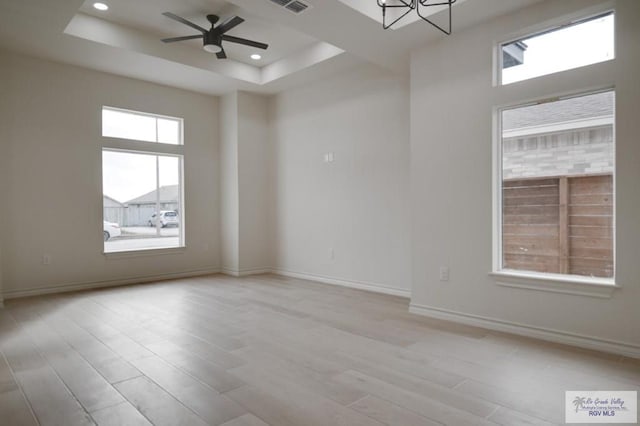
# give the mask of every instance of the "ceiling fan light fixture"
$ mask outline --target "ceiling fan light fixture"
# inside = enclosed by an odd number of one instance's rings
[[[110,7],[106,4],[101,2],[97,2],[93,4],[93,6],[94,8],[100,11],[107,11],[109,8]]]
[[[214,44],[205,44],[203,47],[204,50],[210,53],[218,53],[222,51],[222,47],[218,45]]]
[[[218,25],[219,17],[216,15],[210,14],[206,16],[212,27],[207,30],[199,25],[170,12],[163,12],[162,15],[200,32],[200,34],[166,38],[160,40],[165,43],[170,43],[198,39],[203,40],[203,49],[207,52],[215,54],[218,59],[226,59],[227,57],[222,44],[223,42],[234,43],[260,49],[268,49],[268,44],[233,36],[225,34],[246,20],[238,16],[233,16]]]
[[[396,23],[413,11],[416,11],[419,18],[427,22],[448,36],[452,33],[452,6],[458,0],[396,0],[388,2],[387,0],[377,0],[377,5],[382,9],[382,21],[383,29],[389,29]],[[438,24],[430,19],[430,14],[425,11],[432,7],[442,7],[448,10],[448,26]],[[387,17],[387,8],[391,11],[396,11],[391,19]]]

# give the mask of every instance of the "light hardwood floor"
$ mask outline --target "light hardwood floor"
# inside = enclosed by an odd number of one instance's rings
[[[400,425],[562,424],[564,417],[564,390],[640,390],[640,361],[617,356],[587,351],[410,315],[406,299],[270,275],[236,278],[218,275],[205,277],[9,301],[0,315],[0,424],[13,425],[207,425],[243,426]]]

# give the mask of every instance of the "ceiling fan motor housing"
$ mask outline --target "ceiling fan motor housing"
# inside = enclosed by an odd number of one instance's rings
[[[222,43],[221,35],[215,34],[212,30],[204,34],[203,41],[203,46],[206,51],[213,53],[217,53],[222,51],[221,43]]]

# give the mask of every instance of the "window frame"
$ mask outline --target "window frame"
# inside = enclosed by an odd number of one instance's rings
[[[126,141],[133,141],[161,145],[184,146],[184,118],[178,117],[151,113],[103,105],[101,109],[100,132],[101,137]],[[174,144],[158,141],[157,124],[156,120],[156,141],[147,141],[139,139],[132,139],[110,136],[105,136],[102,134],[103,130],[103,124],[102,115],[105,110],[151,118],[177,121],[179,125],[179,131],[178,135],[180,143]]]
[[[494,86],[501,87],[506,87],[517,84],[562,73],[612,61],[618,57],[617,51],[616,34],[617,22],[616,13],[614,5],[608,1],[608,3],[567,15],[526,28],[498,40],[494,44],[494,69],[493,76]],[[502,80],[503,64],[502,46],[518,41],[556,31],[586,22],[608,14],[612,15],[614,20],[613,41],[613,57],[604,61],[583,65],[576,67],[537,76],[504,84]]]
[[[620,287],[616,281],[616,232],[616,209],[617,201],[616,178],[616,115],[614,106],[613,129],[613,203],[612,215],[613,225],[613,248],[614,276],[610,278],[591,277],[569,274],[550,273],[503,269],[503,190],[502,186],[503,178],[503,158],[502,111],[552,102],[611,91],[615,92],[615,86],[606,86],[595,89],[578,91],[547,97],[542,97],[521,102],[513,102],[493,107],[492,173],[492,268],[489,275],[495,278],[497,284],[502,286],[554,292],[587,296],[609,298],[615,289]]]
[[[101,140],[99,148],[101,158],[105,151],[135,154],[143,154],[178,158],[179,198],[179,246],[170,247],[148,248],[108,252],[105,249],[104,241],[102,241],[102,254],[109,258],[122,258],[179,253],[184,253],[187,247],[186,236],[185,187],[184,171],[185,167],[184,118],[119,108],[106,105],[102,105],[99,112],[100,116],[99,136]],[[175,144],[129,139],[102,135],[103,129],[103,113],[104,109],[114,111],[156,118],[176,120],[179,124],[179,143]],[[101,159],[100,164],[101,177],[100,182],[101,198],[104,194],[103,181],[104,172]]]

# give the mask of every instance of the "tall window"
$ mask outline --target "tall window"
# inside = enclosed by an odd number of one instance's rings
[[[502,110],[500,150],[501,238],[500,269],[604,278],[614,278],[614,193],[615,152],[614,129],[614,91],[606,91]]]
[[[102,113],[102,134],[103,138],[102,161],[103,187],[103,236],[105,253],[183,247],[184,240],[183,181],[182,177],[183,161],[182,119],[104,107]]]

